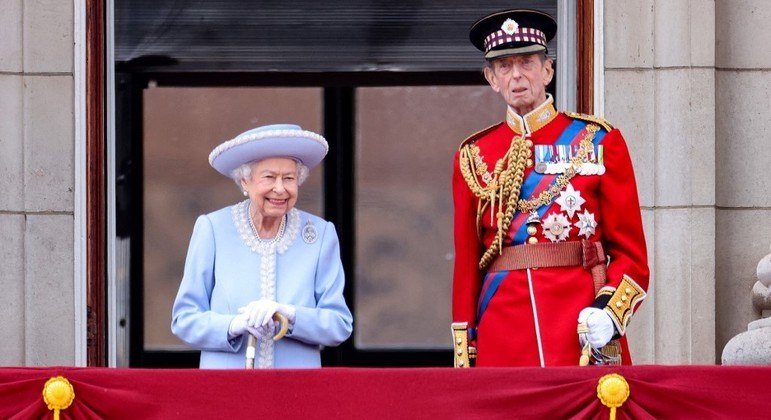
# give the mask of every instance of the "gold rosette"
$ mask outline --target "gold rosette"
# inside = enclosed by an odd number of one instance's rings
[[[75,397],[74,389],[70,382],[65,378],[61,376],[57,376],[49,379],[45,384],[42,393],[43,399],[49,410],[54,410],[54,419],[59,420],[59,412],[69,407],[72,403]]]
[[[610,419],[615,420],[616,416],[616,408],[621,407],[623,403],[627,400],[630,394],[630,389],[628,384],[624,377],[618,374],[612,373],[614,374],[607,374],[600,378],[597,388],[597,396],[600,400],[602,404],[610,408]]]

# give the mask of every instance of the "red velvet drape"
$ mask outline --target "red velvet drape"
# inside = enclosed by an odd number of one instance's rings
[[[429,418],[433,419],[554,418],[608,418],[609,411],[597,398],[598,379],[608,373],[619,373],[628,381],[631,392],[629,398],[617,412],[618,419],[673,418],[771,418],[771,367],[683,366],[633,366],[618,368],[482,368],[466,370],[449,368],[403,369],[329,368],[315,370],[163,370],[55,367],[47,368],[0,368],[0,419],[23,419],[53,418],[42,399],[43,386],[50,377],[63,376],[74,386],[74,403],[60,414],[62,419],[129,418],[136,419],[217,418],[325,418]]]

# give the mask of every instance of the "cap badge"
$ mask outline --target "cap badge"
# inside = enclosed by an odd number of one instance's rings
[[[506,34],[511,36],[512,35],[517,31],[519,27],[518,23],[510,18],[506,19],[501,27],[501,30],[506,33]]]

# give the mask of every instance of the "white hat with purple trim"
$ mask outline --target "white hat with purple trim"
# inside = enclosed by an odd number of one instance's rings
[[[213,168],[227,177],[231,177],[232,172],[241,165],[251,162],[276,157],[294,158],[310,169],[318,165],[328,152],[328,143],[322,136],[293,124],[274,124],[255,128],[240,134],[236,137],[217,146],[209,155],[209,163]]]

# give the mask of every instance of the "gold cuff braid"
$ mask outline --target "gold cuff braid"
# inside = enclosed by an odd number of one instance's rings
[[[469,346],[468,333],[468,322],[456,322],[451,324],[451,328],[453,337],[454,357],[454,368],[467,368],[472,367],[476,357],[476,349]]]
[[[626,275],[624,275],[619,285],[613,293],[605,308],[612,316],[614,322],[621,336],[625,334],[625,330],[638,303],[645,299],[647,293],[633,279]]]

